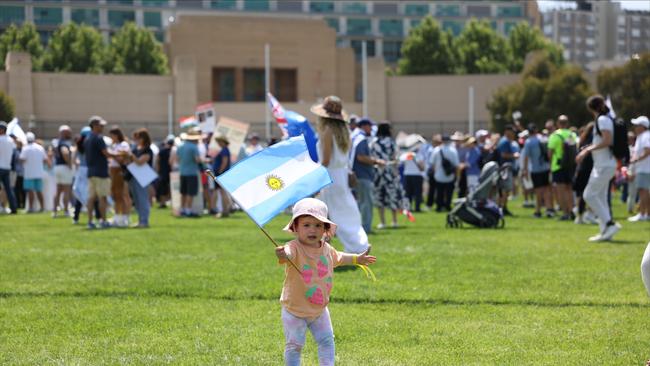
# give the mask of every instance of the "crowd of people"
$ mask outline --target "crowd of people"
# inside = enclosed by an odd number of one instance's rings
[[[341,223],[337,234],[349,252],[360,253],[368,247],[368,233],[398,226],[398,214],[423,211],[450,212],[454,197],[465,197],[478,186],[482,167],[490,160],[508,166],[508,178],[499,185],[494,198],[505,216],[513,215],[507,204],[513,196],[523,194],[523,206],[533,208],[533,217],[553,217],[578,224],[598,223],[601,231],[589,240],[609,240],[621,227],[611,218],[611,188],[615,186],[621,189],[633,222],[650,220],[650,123],[645,115],[631,120],[632,127],[628,134],[629,153],[619,160],[614,151],[616,124],[601,96],[591,97],[587,104],[595,119],[579,128],[583,121],[571,121],[564,115],[548,120],[541,129],[534,122],[525,127],[518,121],[497,132],[480,129],[471,135],[458,131],[452,134],[434,134],[429,141],[417,135],[395,135],[388,121],[376,122],[366,117],[346,116],[339,98],[332,96],[311,110],[317,117],[319,158],[332,177],[334,184],[321,192],[320,198],[326,202],[335,220]],[[139,221],[131,226],[142,228],[149,227],[150,208],[157,201],[160,208],[165,208],[171,198],[170,173],[179,172],[180,199],[179,217],[195,217],[205,213],[221,218],[229,215],[234,206],[228,194],[203,172],[208,167],[217,175],[227,171],[233,161],[255,153],[263,148],[260,137],[252,133],[241,150],[231,154],[227,137],[202,133],[197,126],[177,137],[170,135],[159,145],[153,144],[147,129],[137,129],[129,140],[118,126],[114,126],[104,135],[106,120],[94,115],[76,137],[68,125],[59,126],[59,136],[48,145],[28,131],[25,147],[18,138],[6,135],[7,125],[0,122],[0,201],[10,214],[22,209],[29,213],[43,211],[48,205],[44,197],[44,178],[50,175],[57,185],[52,195],[52,217],[71,217],[75,225],[84,206],[88,214],[88,228],[127,227],[134,207]],[[158,173],[155,183],[142,187],[126,167],[132,163],[139,165],[147,164]],[[379,215],[378,226],[372,227],[375,207]],[[111,219],[106,218],[109,206],[114,211]],[[386,211],[390,211],[390,224],[386,219]],[[210,145],[216,143],[216,152]]]

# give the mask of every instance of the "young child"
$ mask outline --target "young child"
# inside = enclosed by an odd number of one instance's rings
[[[338,252],[323,239],[324,235],[333,237],[337,226],[328,219],[328,208],[322,201],[311,198],[304,198],[294,205],[292,218],[284,230],[295,234],[297,238],[275,249],[280,264],[285,264],[285,279],[280,301],[282,305],[282,319],[286,341],[284,354],[286,365],[300,365],[301,351],[305,341],[307,327],[318,344],[319,365],[333,365],[335,354],[334,338],[332,326],[327,306],[333,283],[333,268],[340,265],[371,264],[376,261],[376,257],[368,255],[369,249],[361,255]],[[300,270],[301,274],[287,261],[291,260]]]

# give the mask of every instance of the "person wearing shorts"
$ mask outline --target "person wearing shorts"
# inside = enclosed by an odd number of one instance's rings
[[[27,144],[22,150],[19,157],[24,166],[24,172],[23,189],[27,192],[29,207],[28,212],[36,212],[35,205],[35,195],[39,203],[39,210],[41,213],[44,209],[43,182],[43,178],[45,171],[43,167],[44,163],[49,165],[50,161],[43,147],[35,142],[35,135],[31,132],[26,133]]]
[[[184,141],[177,149],[175,157],[178,161],[180,177],[181,209],[180,215],[187,217],[198,216],[192,210],[192,204],[194,197],[198,194],[199,176],[199,166],[201,159],[197,144],[201,139],[201,134],[199,131],[191,130],[184,137]]]
[[[550,135],[548,143],[548,147],[551,163],[552,180],[560,208],[564,212],[559,220],[572,220],[572,210],[574,205],[572,188],[573,178],[575,171],[566,169],[562,167],[562,162],[564,154],[564,142],[567,141],[577,142],[577,135],[569,129],[570,125],[567,115],[560,115],[557,121],[557,130]]]
[[[525,143],[524,148],[523,176],[527,176],[529,172],[533,184],[533,188],[535,192],[536,204],[535,217],[542,217],[541,209],[546,207],[547,216],[552,216],[552,205],[550,184],[549,180],[550,168],[548,157],[544,154],[536,125],[531,123],[528,128],[530,135]]]
[[[632,157],[631,163],[634,167],[634,174],[633,178],[636,183],[636,187],[639,199],[639,210],[638,214],[629,218],[628,221],[632,222],[645,221],[650,221],[650,121],[645,115],[631,120],[635,132],[637,136]]]
[[[56,192],[54,197],[52,217],[57,217],[57,211],[62,198],[63,202],[63,211],[65,216],[69,216],[68,208],[72,197],[72,185],[74,177],[72,150],[72,133],[70,127],[62,124],[59,128],[59,138],[54,149],[54,169],[56,185]]]

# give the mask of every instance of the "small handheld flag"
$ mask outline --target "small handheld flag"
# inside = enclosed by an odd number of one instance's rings
[[[317,192],[332,182],[327,170],[321,165],[311,160],[304,136],[297,136],[280,142],[265,149],[241,161],[217,178],[219,185],[231,194],[233,199],[251,218],[260,228],[287,207],[301,199]]]

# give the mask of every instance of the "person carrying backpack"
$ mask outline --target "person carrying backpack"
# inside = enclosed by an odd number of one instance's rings
[[[434,171],[434,177],[436,188],[436,212],[451,211],[451,204],[456,176],[456,172],[459,162],[458,152],[451,142],[449,135],[443,135],[442,140],[443,144],[435,149],[432,155],[432,164]]]
[[[589,154],[593,159],[594,164],[583,196],[584,200],[598,216],[600,231],[597,235],[590,237],[588,241],[595,242],[611,240],[621,228],[620,224],[613,221],[607,200],[607,195],[611,180],[615,174],[617,164],[613,149],[615,129],[614,122],[609,115],[610,110],[605,104],[604,98],[600,95],[594,95],[587,99],[587,106],[596,119],[593,130],[593,141],[591,145],[580,152],[575,159],[579,165]]]
[[[557,121],[557,129],[550,135],[548,143],[548,152],[551,163],[552,180],[558,202],[563,213],[559,220],[572,220],[572,209],[574,204],[573,200],[572,181],[575,171],[575,159],[577,155],[577,135],[569,129],[570,125],[567,115],[560,115]]]

